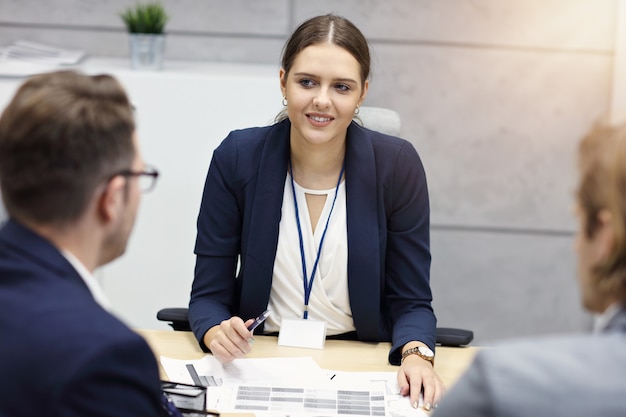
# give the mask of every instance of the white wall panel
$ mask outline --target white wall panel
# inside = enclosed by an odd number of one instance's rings
[[[289,29],[286,24],[288,0],[266,0],[260,1],[238,0],[230,0],[226,3],[222,0],[161,0],[171,18],[165,30],[180,31],[195,31],[216,34],[246,33],[255,34],[285,34]],[[92,26],[96,29],[102,27],[126,30],[119,14],[127,7],[136,4],[136,0],[106,0],[102,1],[82,0],[1,0],[0,5],[0,21],[23,24],[63,25],[87,27]]]
[[[612,50],[616,4],[614,0],[508,0],[504,1],[492,0],[390,0],[386,1],[370,0],[347,0],[339,2],[332,0],[311,1],[295,0],[296,23],[316,14],[332,12],[344,15],[350,19],[370,38],[384,40],[431,42],[459,44],[472,44],[517,47],[595,50]]]
[[[582,310],[577,284],[573,237],[530,235],[515,235],[432,230],[432,256],[431,285],[434,296],[433,303],[440,327],[458,327],[473,330],[476,345],[488,344],[505,339],[542,334],[587,331],[591,329],[591,316]]]
[[[402,116],[403,136],[413,142],[423,158],[431,191],[432,221],[437,224],[573,230],[572,218],[565,215],[571,208],[576,177],[575,166],[575,153],[578,141],[595,120],[609,111],[611,58],[602,54],[557,53],[511,50],[389,45],[375,48],[376,58],[375,71],[366,103],[390,106]]]

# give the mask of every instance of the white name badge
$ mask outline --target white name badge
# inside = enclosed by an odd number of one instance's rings
[[[282,319],[278,339],[278,345],[319,349],[323,349],[326,337],[326,322],[308,319]]]

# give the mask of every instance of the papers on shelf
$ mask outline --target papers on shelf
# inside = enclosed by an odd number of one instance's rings
[[[400,396],[395,372],[346,372],[321,369],[311,357],[250,358],[238,359],[229,364],[222,364],[210,354],[198,360],[178,360],[161,356],[160,361],[170,381],[207,386],[207,409],[221,412],[254,413],[258,416],[306,416],[319,415],[336,416],[349,414],[353,416],[427,416],[423,411],[411,408],[409,398]]]
[[[0,49],[0,75],[9,76],[25,76],[37,73],[54,70],[64,66],[69,66],[78,64],[85,56],[85,52],[81,50],[64,49],[34,42],[20,40],[6,47]]]

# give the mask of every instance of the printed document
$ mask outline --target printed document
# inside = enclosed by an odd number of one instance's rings
[[[409,398],[400,396],[395,372],[346,372],[321,369],[311,357],[249,358],[237,359],[228,364],[223,364],[210,355],[197,360],[180,360],[163,357],[159,359],[170,381],[207,386],[207,409],[225,413],[253,413],[261,417],[278,416],[348,416],[352,417],[367,416],[428,416],[420,409],[412,409]]]

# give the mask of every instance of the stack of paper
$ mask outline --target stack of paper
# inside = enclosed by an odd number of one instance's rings
[[[12,44],[4,48],[0,49],[0,75],[17,76],[24,76],[56,69],[63,66],[69,66],[78,64],[85,56],[85,51],[69,49],[65,49],[28,41],[17,41]]]
[[[21,59],[44,64],[65,65],[74,65],[79,63],[85,56],[85,51],[79,50],[63,49],[51,46],[33,42],[20,40],[9,46],[4,50],[5,56],[9,59]]]

